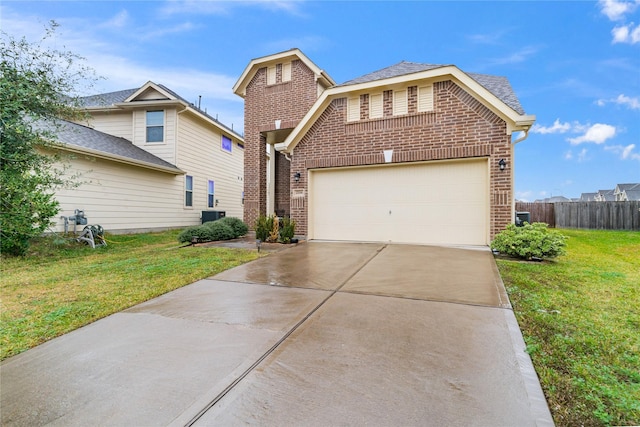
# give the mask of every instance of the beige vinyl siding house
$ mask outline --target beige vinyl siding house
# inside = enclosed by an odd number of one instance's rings
[[[55,195],[61,206],[60,216],[72,216],[76,209],[83,210],[90,224],[100,224],[107,232],[118,233],[169,229],[201,224],[202,211],[224,211],[226,216],[243,217],[243,184],[244,142],[241,136],[183,99],[166,87],[149,82],[140,88],[87,97],[85,106],[91,117],[88,123],[67,123],[58,136],[64,150],[73,154],[69,173],[81,175],[79,187],[60,190]],[[55,227],[58,232],[64,230],[64,220],[60,218]],[[193,184],[188,197],[186,186],[188,179]],[[223,138],[227,144],[223,150]]]

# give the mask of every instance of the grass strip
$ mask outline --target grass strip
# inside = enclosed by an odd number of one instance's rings
[[[2,257],[0,291],[0,361],[44,342],[114,313],[191,283],[252,260],[260,256],[254,251],[226,248],[180,247],[177,241],[178,230],[169,232],[134,235],[107,235],[108,246],[94,249],[57,238],[45,238],[34,244],[32,252],[24,257]]]
[[[580,230],[559,230],[569,237],[567,244],[567,255],[553,262],[535,263],[499,259],[497,263],[523,333],[528,350],[540,379],[556,424],[565,426],[640,425],[640,233],[624,231]]]

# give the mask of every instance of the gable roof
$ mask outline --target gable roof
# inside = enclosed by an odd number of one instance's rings
[[[634,189],[630,190],[626,189],[622,191],[626,196],[627,201],[640,201],[640,187],[639,189]]]
[[[452,80],[506,122],[508,135],[516,131],[525,131],[525,135],[513,143],[523,140],[535,121],[535,115],[526,115],[506,78],[502,77],[476,74],[472,76],[452,65],[437,65],[412,63],[404,61],[399,63],[325,90],[300,122],[283,142],[275,145],[278,151],[291,152],[333,99],[369,92],[373,89],[398,87],[422,80]]]
[[[326,72],[321,69],[297,48],[259,58],[252,59],[247,66],[233,87],[233,92],[239,96],[244,98],[246,94],[246,88],[257,71],[261,68],[297,59],[303,62],[316,76],[316,80],[322,84],[326,88],[335,86],[335,82]]]
[[[63,120],[57,120],[54,124],[52,132],[61,146],[57,147],[64,150],[88,154],[107,159],[178,175],[186,173],[176,166],[134,145],[131,141],[95,130],[85,126]],[[49,130],[53,126],[47,126]]]
[[[348,81],[338,86],[347,86],[355,84],[371,82],[435,69],[449,66],[451,65],[443,65],[427,64],[404,61],[399,62],[399,63]],[[506,77],[472,73],[465,73],[470,77],[496,96],[503,102],[521,115],[526,114]]]
[[[629,183],[625,184],[617,184],[615,190],[614,188],[614,193],[618,194],[619,193],[626,190],[640,190],[640,183]]]
[[[230,134],[238,140],[243,141],[243,137],[238,133],[218,120],[185,99],[175,92],[163,85],[149,81],[139,88],[122,90],[118,91],[94,95],[80,98],[81,105],[88,110],[120,109],[137,106],[158,104],[163,102],[176,104],[188,109],[193,113],[211,123],[222,131]],[[146,99],[141,96],[149,90],[154,90],[162,94],[163,98],[153,99]]]

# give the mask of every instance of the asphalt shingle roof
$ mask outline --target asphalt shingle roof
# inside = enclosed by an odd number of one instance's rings
[[[80,98],[81,106],[85,108],[98,107],[106,107],[123,102],[141,88],[136,88],[88,96]],[[237,132],[224,124],[217,119],[207,113],[206,111],[202,110],[178,94],[162,84],[158,84],[158,86],[174,97],[189,105],[192,108],[216,123],[226,131],[229,133],[234,134],[238,139],[243,137]]]
[[[525,113],[508,80],[506,77],[472,73],[465,73],[515,111],[522,115]],[[447,65],[426,64],[403,61],[399,63],[345,82],[338,86],[345,86],[390,78],[429,70],[444,67]]]
[[[183,173],[178,167],[136,146],[129,140],[101,132],[91,128],[63,120],[56,121],[54,133],[59,142],[67,145],[90,149],[112,155],[128,158],[135,161],[170,169],[178,173]]]

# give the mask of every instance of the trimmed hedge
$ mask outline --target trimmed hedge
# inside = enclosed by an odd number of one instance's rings
[[[567,237],[556,231],[552,231],[548,230],[548,224],[539,222],[531,224],[525,222],[524,226],[518,227],[513,224],[508,225],[506,229],[497,235],[491,244],[491,248],[502,254],[528,260],[534,259],[553,258],[565,254],[566,241]]]
[[[210,241],[229,240],[244,236],[248,231],[248,226],[238,218],[230,217],[226,217],[216,221],[207,222],[202,225],[188,227],[181,232],[178,236],[178,241],[182,243],[192,243],[195,237],[197,243]]]

